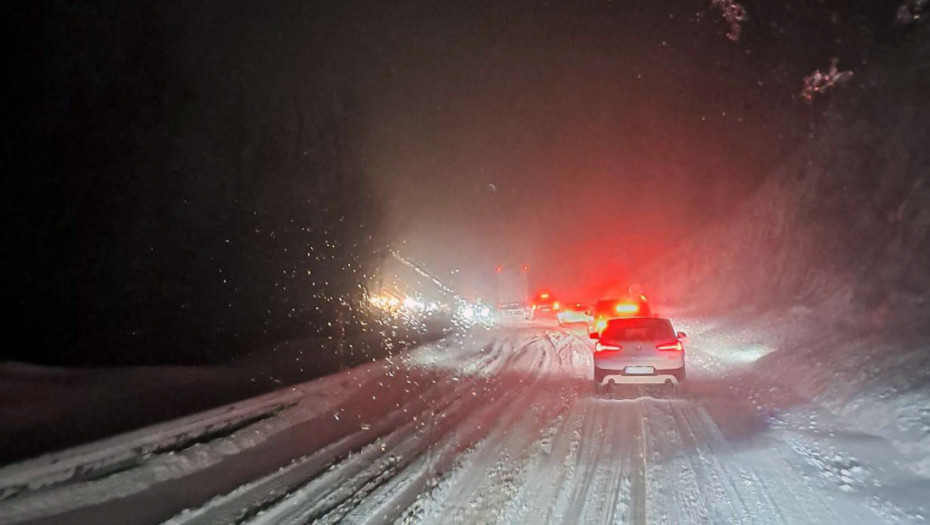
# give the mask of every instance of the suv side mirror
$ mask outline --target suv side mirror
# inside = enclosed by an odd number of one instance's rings
[[[599,338],[599,334],[596,332],[591,332],[593,333],[589,333],[589,338],[593,340],[598,340]]]
[[[677,332],[677,337],[680,339],[685,339],[688,337],[686,333],[681,331]]]

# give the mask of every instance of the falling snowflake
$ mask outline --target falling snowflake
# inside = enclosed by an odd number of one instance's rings
[[[905,0],[899,7],[896,14],[895,22],[899,24],[909,24],[919,22],[922,18],[924,13],[930,5],[930,0]]]
[[[721,10],[723,17],[729,25],[730,29],[726,36],[729,39],[738,43],[742,27],[742,23],[749,19],[745,8],[734,0],[711,0],[711,4]]]

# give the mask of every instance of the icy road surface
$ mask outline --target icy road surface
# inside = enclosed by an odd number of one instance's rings
[[[694,336],[688,347],[690,391],[679,399],[602,399],[591,395],[591,346],[581,331],[538,326],[517,326],[480,330],[418,349],[402,357],[376,363],[289,389],[286,399],[299,399],[240,425],[176,446],[155,447],[89,476],[70,471],[71,479],[36,481],[8,491],[0,503],[0,523],[239,523],[262,524],[349,523],[869,523],[923,523],[928,485],[905,474],[883,443],[842,432],[815,409],[744,372],[746,359],[715,353],[715,343]],[[64,459],[9,466],[0,473],[26,479]],[[112,440],[101,448],[132,448],[127,438]]]

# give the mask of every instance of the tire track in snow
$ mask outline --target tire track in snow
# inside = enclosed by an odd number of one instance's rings
[[[521,487],[514,504],[516,510],[515,523],[546,523],[551,521],[551,516],[558,511],[559,505],[557,499],[566,478],[576,465],[583,410],[575,410],[574,405],[577,401],[578,389],[566,388],[558,395],[561,405],[558,415],[544,431],[542,439],[532,445],[542,452],[533,456],[534,461],[527,465],[527,480]]]
[[[657,403],[649,403],[645,405],[647,421],[644,435],[651,445],[649,450],[648,465],[650,479],[647,497],[647,521],[651,523],[682,523],[688,521],[707,523],[712,522],[706,503],[710,495],[704,492],[708,489],[704,483],[699,482],[694,468],[690,462],[679,423],[671,414],[671,406],[661,406]]]
[[[553,395],[545,383],[553,371],[554,355],[547,339],[539,339],[523,348],[530,355],[529,349],[536,349],[535,356],[529,367],[538,372],[531,377],[531,382],[509,401],[511,406],[531,406],[528,412],[512,411],[506,413],[485,439],[467,453],[467,460],[450,473],[437,489],[421,498],[421,503],[405,514],[402,523],[425,522],[453,523],[457,522],[492,521],[514,522],[514,516],[519,510],[510,495],[519,490],[537,455],[531,453],[544,437],[546,423],[559,419],[563,404],[545,399]]]
[[[464,449],[479,441],[488,431],[495,419],[505,413],[507,403],[499,384],[493,392],[486,392],[481,396],[465,396],[466,402],[457,402],[463,390],[469,390],[468,384],[460,383],[465,388],[459,388],[447,395],[453,398],[445,407],[439,407],[438,413],[444,414],[438,428],[415,435],[405,432],[399,432],[398,444],[373,443],[368,447],[377,446],[383,456],[403,458],[385,472],[376,465],[366,468],[359,475],[346,479],[352,468],[351,464],[338,465],[328,480],[313,480],[306,486],[293,492],[254,520],[255,523],[303,523],[309,520],[317,520],[322,523],[346,520],[358,522],[360,514],[366,514],[383,498],[382,493],[394,491],[399,485],[420,489],[401,491],[392,496],[396,501],[380,501],[382,507],[386,503],[397,514],[409,505],[434,474],[431,469],[434,458],[442,470]],[[530,342],[494,362],[493,368],[509,368],[524,356],[526,348],[534,344]],[[320,490],[335,484],[339,485],[335,494],[330,493],[328,499],[320,500]],[[518,383],[533,376],[533,367],[526,367]],[[435,418],[436,409],[422,413],[425,418]],[[482,406],[484,395],[494,399],[491,405]],[[397,455],[397,446],[406,447]],[[364,503],[361,513],[358,507]],[[383,517],[383,511],[376,514]]]
[[[580,448],[588,410],[592,405],[583,398],[588,392],[587,383],[577,383],[573,382],[563,389],[560,399],[567,407],[548,431],[552,434],[549,449],[533,467],[528,478],[534,481],[524,485],[519,502],[519,508],[526,509],[518,515],[519,523],[552,523],[562,521],[569,507],[571,494],[566,489],[578,468]],[[559,354],[563,356],[562,363],[575,364],[575,353],[588,351],[588,346],[574,339],[559,349]],[[563,357],[567,350],[569,354],[567,360]]]
[[[565,359],[557,359],[571,342],[547,337],[539,339],[537,350],[543,352],[543,358],[535,366],[540,372],[534,379],[534,386],[512,401],[513,407],[535,406],[530,410],[515,410],[490,435],[467,454],[467,460],[462,463],[431,493],[421,500],[425,502],[406,514],[403,523],[425,522],[429,523],[482,522],[534,523],[525,516],[534,509],[533,505],[542,502],[548,508],[549,501],[539,498],[540,483],[547,483],[554,478],[539,479],[538,469],[552,457],[559,457],[559,450],[577,449],[577,440],[565,439],[567,423],[580,425],[580,419],[569,417],[579,389],[578,383],[552,377],[555,372],[565,375]],[[550,484],[553,491],[560,487]],[[566,471],[563,465],[558,471]]]
[[[525,513],[525,505],[520,503],[519,493],[527,491],[525,479],[530,477],[536,465],[541,461],[540,454],[532,452],[542,447],[547,435],[552,436],[562,426],[563,414],[571,405],[571,399],[578,396],[576,386],[565,382],[558,397],[554,398],[544,383],[555,371],[564,372],[576,360],[564,358],[567,350],[574,353],[586,351],[587,345],[577,348],[578,339],[571,334],[560,332],[545,332],[542,337],[536,336],[520,350],[526,352],[532,347],[542,351],[532,368],[539,372],[531,378],[538,387],[529,388],[521,395],[532,402],[529,418],[524,414],[512,413],[497,427],[498,433],[493,432],[470,453],[468,463],[472,468],[460,466],[453,479],[454,488],[445,487],[446,492],[457,495],[444,501],[442,507],[446,513],[439,521],[467,521],[468,509],[474,505],[472,500],[485,498],[487,494],[494,494],[502,488],[517,493],[516,502],[503,503],[499,501],[496,507],[484,505],[482,509],[485,514],[492,510],[513,517]],[[484,482],[489,475],[499,481],[504,478],[504,486]],[[526,406],[519,400],[511,400],[515,406]],[[481,465],[483,470],[474,473],[474,465]]]
[[[472,522],[476,517],[476,511],[480,511],[482,519],[500,520],[512,515],[511,504],[527,474],[527,463],[533,460],[539,448],[534,446],[544,437],[544,431],[558,415],[562,407],[553,396],[546,381],[557,368],[557,356],[552,340],[547,337],[534,346],[537,355],[532,383],[510,402],[516,407],[524,406],[527,410],[513,410],[506,414],[486,440],[482,442],[466,475],[461,476],[450,492],[453,496],[445,502],[443,511],[437,518],[437,522],[448,523]]]
[[[637,417],[639,421],[639,431],[636,436],[639,444],[637,463],[633,469],[633,481],[631,489],[633,496],[632,501],[631,522],[636,524],[645,525],[648,510],[647,501],[647,489],[648,491],[647,470],[648,441],[646,438],[646,418],[644,404],[641,402],[637,404]]]
[[[214,498],[200,508],[180,514],[171,520],[172,524],[211,522],[231,523],[252,514],[258,509],[271,505],[283,498],[300,486],[310,482],[325,469],[340,469],[340,473],[349,476],[353,475],[353,468],[359,468],[359,462],[352,460],[351,452],[363,450],[386,434],[396,433],[398,428],[405,428],[406,422],[413,421],[422,427],[425,421],[429,421],[438,410],[454,402],[465,390],[473,390],[481,384],[482,378],[476,375],[463,382],[435,383],[416,382],[403,388],[407,401],[371,423],[369,427],[355,432],[313,454],[297,459],[289,465],[263,478],[242,486],[228,494]],[[507,352],[506,341],[486,347],[489,351],[478,354],[477,361],[493,370],[497,368],[499,362],[513,359],[513,354]],[[383,383],[387,378],[381,376],[360,384],[368,386]],[[443,387],[452,387],[448,392],[443,393]],[[372,391],[361,387],[359,391]]]
[[[635,440],[636,423],[633,411],[629,410],[628,402],[617,403],[593,398],[589,400],[592,405],[582,436],[577,478],[570,480],[572,504],[564,516],[563,523],[613,523],[615,519],[628,523],[633,483],[634,454],[637,447]]]
[[[877,516],[858,507],[839,505],[823,498],[823,493],[811,485],[783,459],[782,451],[768,447],[742,451],[726,440],[716,423],[700,404],[677,401],[650,403],[646,405],[648,415],[647,434],[651,451],[647,473],[652,481],[649,490],[649,523],[680,523],[688,521],[719,523],[870,523],[878,521]]]

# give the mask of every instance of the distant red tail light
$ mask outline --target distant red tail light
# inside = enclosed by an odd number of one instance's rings
[[[656,346],[656,349],[662,351],[683,351],[683,344],[678,340],[660,344]]]

